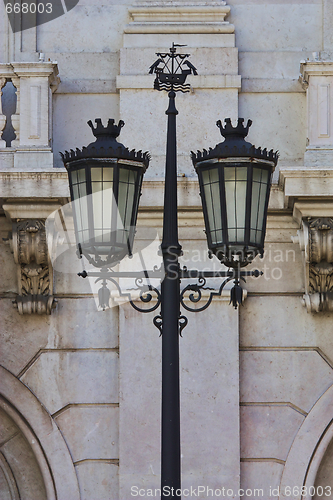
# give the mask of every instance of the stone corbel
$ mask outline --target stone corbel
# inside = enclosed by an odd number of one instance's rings
[[[9,242],[12,251],[14,255],[14,260],[17,265],[18,294],[14,303],[18,310],[19,314],[45,314],[50,315],[52,311],[56,306],[56,301],[53,295],[53,270],[48,251],[47,237],[45,227],[45,222],[46,216],[42,218],[33,217],[39,212],[33,207],[28,208],[16,205],[3,205],[6,214],[12,221],[12,233]],[[57,204],[47,209],[48,214],[59,207]],[[20,218],[21,212],[25,212],[27,218]]]
[[[296,236],[292,238],[294,243],[299,243],[301,249],[303,254],[305,279],[305,293],[303,297],[303,304],[309,312],[333,311],[333,217],[308,217],[301,220],[301,227]]]

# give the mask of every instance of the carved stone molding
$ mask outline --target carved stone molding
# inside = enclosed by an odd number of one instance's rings
[[[52,243],[50,234],[46,232],[45,221],[51,213],[60,208],[61,204],[59,200],[43,201],[36,203],[19,198],[15,203],[9,200],[3,207],[5,214],[12,222],[12,232],[8,241],[14,256],[14,260],[17,266],[18,294],[14,303],[20,314],[50,314],[57,304],[53,296],[53,269],[49,254],[49,248]]]
[[[307,145],[304,158],[304,162],[306,166],[331,166],[333,159],[333,149],[332,145],[333,135],[333,115],[331,106],[333,94],[333,60],[320,60],[320,54],[315,54],[315,59],[301,62],[301,73],[300,80],[307,94],[307,128],[308,132]]]
[[[230,11],[230,7],[226,5],[226,1],[179,1],[175,0],[159,1],[140,1],[129,8],[129,12],[131,19],[129,24],[125,27],[124,32],[131,34],[147,34],[180,33],[202,34],[206,33],[229,34],[234,33],[234,26],[225,20]]]
[[[293,238],[293,243],[299,243],[301,249],[303,253],[305,278],[305,293],[303,297],[303,304],[309,312],[333,311],[333,218],[327,217],[309,218],[303,219],[301,229],[297,232],[297,236]]]
[[[14,257],[15,262],[18,266],[18,285],[19,293],[14,303],[18,309],[19,314],[51,314],[53,308],[55,308],[56,303],[53,294],[53,272],[51,262],[49,261],[46,237],[45,224],[45,220],[37,219],[27,219],[13,222],[12,227],[12,238],[10,242]]]

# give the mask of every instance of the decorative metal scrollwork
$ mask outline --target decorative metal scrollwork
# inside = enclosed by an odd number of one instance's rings
[[[178,320],[179,322],[179,334],[182,338],[182,331],[187,325],[188,324],[188,320],[186,316],[182,315],[181,315]]]
[[[160,331],[160,337],[162,334],[162,329],[163,323],[162,316],[160,315],[153,317],[153,323],[156,328]]]
[[[202,278],[198,278],[198,284],[192,284],[188,285],[181,291],[180,298],[180,302],[183,307],[188,311],[193,312],[199,312],[203,311],[208,308],[212,301],[214,296],[220,296],[224,287],[227,283],[233,279],[233,277],[229,277],[223,281],[218,291],[214,291],[214,289],[205,286],[206,282],[206,279],[201,277]],[[195,294],[191,293],[188,297],[192,303],[199,303],[202,299],[202,290],[212,290],[205,304],[197,308],[188,306],[185,302],[185,295],[190,291],[196,292]]]
[[[180,292],[180,303],[187,311],[194,312],[201,312],[208,308],[214,297],[221,296],[223,290],[226,284],[234,279],[234,285],[230,291],[230,304],[232,303],[235,309],[243,303],[243,293],[240,284],[240,280],[246,281],[244,277],[239,273],[236,276],[232,275],[226,278],[222,283],[218,290],[215,290],[209,287],[205,287],[206,279],[202,277],[198,277],[198,283],[188,285]],[[205,304],[200,307],[193,307],[189,306],[185,303],[186,293],[192,291],[196,294],[191,293],[187,298],[193,303],[199,303],[203,299],[202,294],[202,290],[212,290]],[[254,271],[252,276],[257,276]]]
[[[161,294],[159,290],[151,285],[143,284],[144,278],[136,278],[135,283],[137,288],[133,290],[140,290],[139,297],[142,303],[147,303],[151,302],[154,298],[153,293],[156,295],[157,299],[156,304],[149,308],[143,308],[136,305],[132,299],[129,301],[132,307],[137,311],[147,313],[155,311],[161,303]]]
[[[104,310],[110,306],[111,293],[107,286],[107,281],[113,282],[120,296],[126,298],[133,308],[140,312],[149,313],[155,311],[161,304],[162,300],[161,291],[150,284],[150,278],[158,279],[162,280],[164,275],[163,269],[156,266],[150,271],[128,272],[122,271],[118,272],[103,268],[99,273],[82,271],[79,275],[84,278],[89,277],[96,277],[95,283],[102,281],[102,287],[98,290],[99,306]],[[197,283],[191,284],[184,287],[179,296],[179,303],[186,310],[192,312],[201,312],[208,308],[214,297],[221,296],[223,290],[226,284],[233,280],[234,284],[230,291],[230,302],[236,308],[243,303],[243,292],[240,284],[240,280],[246,281],[244,276],[249,276],[258,277],[264,273],[257,270],[249,271],[241,271],[240,268],[226,271],[207,271],[189,270],[184,266],[179,272],[178,279],[197,279]],[[128,289],[128,292],[123,292],[117,280],[119,278],[135,278],[135,282],[136,288]],[[225,278],[218,290],[206,286],[206,278]],[[153,323],[159,331],[161,337],[163,328],[163,320],[161,313],[153,318]],[[179,325],[179,335],[182,336],[182,332],[188,323],[188,319],[179,313],[178,323]],[[136,303],[139,300],[143,304],[149,304],[156,299],[156,303],[150,307],[142,307]],[[206,301],[202,306],[200,302],[204,300],[203,293],[206,290],[210,291],[209,298],[205,297]],[[198,304],[200,307],[192,307],[184,302],[188,300],[193,304]],[[133,298],[133,292],[139,292],[137,297]]]

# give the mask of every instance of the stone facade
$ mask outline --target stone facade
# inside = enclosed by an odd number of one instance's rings
[[[333,498],[333,350],[331,341],[333,310],[333,9],[331,0],[216,0],[112,1],[82,0],[65,15],[37,27],[12,33],[4,8],[0,3],[0,132],[0,257],[0,423],[0,498],[6,500],[129,500],[140,487],[144,493],[140,498],[152,498],[148,491],[160,487],[161,340],[149,314],[140,314],[113,295],[115,306],[103,312],[96,305],[94,284],[77,276],[82,267],[74,252],[62,252],[64,236],[52,229],[58,224],[50,215],[69,202],[68,180],[58,152],[90,144],[92,135],[86,122],[95,118],[125,120],[120,142],[136,150],[151,151],[152,159],[144,178],[135,248],[143,247],[147,262],[153,262],[148,243],[161,238],[167,95],[153,90],[153,76],[147,74],[158,50],[167,50],[172,42],[185,44],[199,75],[189,77],[191,93],[178,95],[179,236],[184,252],[181,263],[201,269],[219,265],[208,259],[197,179],[188,152],[215,146],[221,137],[215,124],[218,119],[243,117],[254,120],[248,139],[256,145],[281,151],[270,199],[264,259],[256,258],[252,266],[265,272],[261,278],[247,279],[244,305],[236,311],[230,306],[227,290],[202,314],[188,314],[189,323],[181,340],[182,476],[184,489],[206,487],[195,498],[212,498],[211,490],[225,488],[225,498],[275,500],[320,498],[322,486],[325,498]],[[218,287],[217,280],[211,280],[208,285]]]

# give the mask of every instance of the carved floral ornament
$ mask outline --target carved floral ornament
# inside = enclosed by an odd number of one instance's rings
[[[305,289],[305,293],[303,297],[303,304],[309,312],[333,311],[333,218],[309,218],[302,220],[302,228],[297,232],[297,236],[293,238],[293,243],[299,243],[301,249],[304,253]]]
[[[56,302],[53,296],[53,272],[51,263],[48,257],[47,245],[45,227],[45,220],[39,219],[24,219],[12,223],[12,238],[10,242],[11,249],[14,255],[14,260],[18,267],[18,295],[14,303],[20,314],[51,314],[52,309],[56,308]]]

